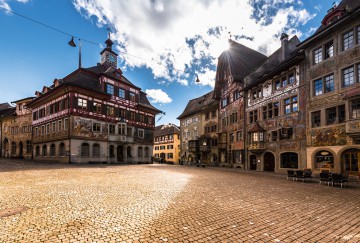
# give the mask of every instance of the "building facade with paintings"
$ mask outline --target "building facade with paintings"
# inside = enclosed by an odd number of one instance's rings
[[[89,68],[79,68],[62,79],[55,79],[50,87],[43,87],[41,92],[36,91],[36,98],[26,106],[32,111],[33,141],[33,153],[35,159],[71,163],[150,163],[153,149],[153,138],[155,126],[155,115],[161,112],[150,104],[145,93],[138,87],[131,83],[117,66],[117,55],[112,49],[113,42],[109,39],[105,41],[106,46],[101,53],[101,63]]]
[[[169,162],[175,164],[180,164],[180,128],[174,124],[165,124],[156,127],[154,135],[154,145],[153,156],[155,161],[160,162]]]
[[[5,157],[10,158],[32,159],[32,125],[31,112],[25,106],[35,98],[33,97],[29,97],[12,102],[16,106],[14,107],[7,105],[0,109],[1,135],[1,156]]]
[[[229,49],[223,52],[218,59],[215,84],[213,98],[219,101],[218,124],[218,161],[220,166],[235,167],[244,168],[245,154],[244,131],[245,127],[244,110],[244,99],[241,91],[244,87],[244,78],[257,68],[266,60],[266,56],[239,43],[229,39]]]
[[[245,78],[245,86],[244,91],[246,99],[246,128],[247,168],[251,170],[266,171],[271,171],[279,173],[286,173],[287,169],[301,169],[306,168],[305,110],[306,106],[304,81],[302,77],[302,63],[304,59],[304,52],[296,49],[296,45],[300,43],[299,39],[295,36],[289,40],[287,35],[284,32],[281,36],[281,47],[268,57],[268,58],[260,67]]]
[[[323,19],[321,25],[315,33],[301,43],[298,47],[305,50],[306,56],[305,78],[307,86],[307,107],[306,124],[307,154],[307,167],[312,168],[316,171],[327,170],[355,175],[359,174],[360,138],[360,0],[343,0],[338,6],[334,5]]]

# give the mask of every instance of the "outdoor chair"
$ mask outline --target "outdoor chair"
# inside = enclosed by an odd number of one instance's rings
[[[295,171],[293,170],[287,170],[287,180],[289,180],[289,178],[292,178],[293,181],[296,177]]]
[[[304,172],[304,179],[310,179],[312,182],[312,170],[310,169],[305,169]]]
[[[320,177],[320,181],[319,184],[322,184],[322,182],[327,182],[328,186],[329,186],[332,181],[332,180],[329,173],[327,172],[320,172],[319,177]]]
[[[298,179],[303,181],[304,183],[305,181],[305,175],[303,170],[297,170],[296,172],[295,170],[296,176],[296,181],[298,181]]]
[[[332,174],[332,180],[334,187],[337,183],[341,185],[341,189],[343,186],[343,185],[345,182],[348,183],[348,176],[346,173],[345,175],[339,174],[334,174],[336,173]]]

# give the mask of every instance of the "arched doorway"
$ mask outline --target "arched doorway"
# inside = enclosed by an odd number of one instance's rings
[[[256,166],[256,162],[257,158],[256,155],[250,155],[250,170],[256,170],[257,164]]]
[[[264,154],[264,171],[267,171],[274,172],[275,168],[275,159],[274,155],[270,152],[268,152]]]
[[[351,175],[358,175],[359,171],[359,160],[360,150],[355,148],[353,149],[349,149],[344,151],[341,156],[342,165],[341,168],[343,173],[346,172],[350,174]]]
[[[21,140],[19,143],[19,158],[22,158],[23,154],[23,144]]]
[[[8,153],[9,149],[9,142],[7,138],[5,136],[3,143],[4,145],[3,152],[4,150],[3,154],[5,157],[9,157]]]
[[[117,148],[117,161],[119,162],[123,162],[124,160],[123,146],[122,145],[118,145]]]

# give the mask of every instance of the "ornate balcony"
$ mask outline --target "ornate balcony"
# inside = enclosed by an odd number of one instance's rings
[[[250,143],[248,149],[253,153],[261,153],[265,151],[266,150],[266,146],[265,142],[252,142],[254,143]]]

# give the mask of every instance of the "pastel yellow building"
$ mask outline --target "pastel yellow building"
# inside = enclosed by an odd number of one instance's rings
[[[179,164],[180,160],[180,128],[173,124],[169,123],[155,127],[153,153],[155,163],[156,162],[165,162],[170,163]]]

